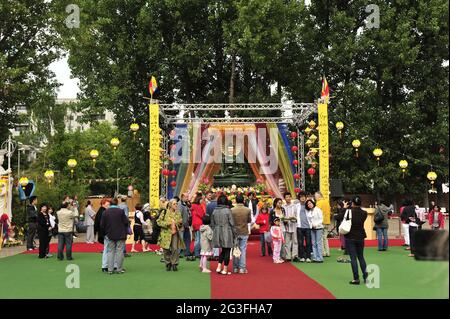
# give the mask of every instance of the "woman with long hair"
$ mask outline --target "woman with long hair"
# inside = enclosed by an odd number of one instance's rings
[[[317,207],[315,202],[309,198],[305,203],[305,207],[307,211],[307,215],[311,215],[311,223],[312,227],[311,231],[312,253],[312,259],[313,263],[323,263],[323,237],[322,239],[323,225],[322,223],[323,219],[323,213],[321,209]]]

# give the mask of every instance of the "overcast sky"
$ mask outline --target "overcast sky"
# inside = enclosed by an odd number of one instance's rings
[[[71,79],[71,73],[70,69],[68,65],[67,57],[50,64],[50,69],[56,74],[56,78],[58,82],[62,84],[59,88],[57,96],[59,98],[76,98],[77,94],[79,91],[78,83],[79,83],[78,79]]]

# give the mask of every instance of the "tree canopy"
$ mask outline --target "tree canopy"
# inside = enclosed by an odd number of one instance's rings
[[[137,121],[142,128],[137,142],[125,137],[121,146],[129,156],[130,169],[137,176],[146,177],[148,170],[148,114],[144,97],[148,97],[147,87],[151,74],[157,77],[160,90],[157,99],[166,103],[239,102],[273,102],[285,97],[301,102],[312,102],[319,97],[322,74],[327,77],[331,93],[330,107],[331,178],[343,179],[346,191],[420,194],[427,188],[426,174],[432,167],[438,174],[438,182],[448,181],[448,34],[448,2],[444,0],[398,1],[377,0],[371,2],[379,8],[380,27],[371,27],[367,22],[371,13],[366,11],[367,0],[343,1],[317,0],[306,6],[303,1],[269,0],[198,0],[194,1],[184,0],[81,0],[77,2],[81,11],[79,28],[67,28],[62,22],[66,17],[65,6],[72,1],[66,0],[54,3],[58,18],[55,24],[64,50],[69,51],[69,63],[74,76],[79,78],[81,87],[79,110],[85,113],[86,121],[106,109],[115,112],[118,132],[128,132],[130,123]],[[360,158],[356,159],[350,142],[357,138],[361,140]],[[384,153],[378,166],[372,152],[375,147],[383,148]],[[410,163],[404,180],[398,163],[403,158]],[[343,121],[345,126],[341,140],[334,128],[336,121]]]

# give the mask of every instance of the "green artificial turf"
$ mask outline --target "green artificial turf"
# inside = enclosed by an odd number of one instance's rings
[[[180,258],[179,272],[166,272],[164,264],[160,262],[161,256],[152,253],[136,254],[129,258],[125,258],[124,267],[127,273],[110,275],[101,272],[101,253],[75,253],[73,261],[58,261],[55,256],[49,259],[38,259],[36,254],[24,254],[0,259],[0,283],[5,289],[0,289],[0,299],[15,298],[113,298],[118,299],[141,298],[156,298],[160,299],[171,298],[210,298],[210,275],[199,272],[198,262],[187,262]],[[68,264],[78,265],[80,270],[80,288],[66,288],[66,278],[71,274],[65,271]]]
[[[364,299],[381,298],[386,299],[449,298],[449,262],[427,261],[418,261],[413,258],[407,256],[409,252],[400,247],[391,247],[387,252],[378,252],[376,248],[365,248],[365,258],[368,265],[373,264],[379,267],[380,275],[379,288],[369,288],[363,284],[357,286],[348,284],[352,279],[351,263],[339,263],[335,260],[342,253],[335,249],[332,250],[332,256],[325,258],[325,262],[321,264],[293,263],[296,267],[326,288],[338,299]],[[361,280],[362,283],[361,270],[359,268]]]

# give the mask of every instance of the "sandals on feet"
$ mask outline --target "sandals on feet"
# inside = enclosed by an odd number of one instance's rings
[[[223,270],[218,274],[227,275],[231,275],[231,272],[226,272]]]

